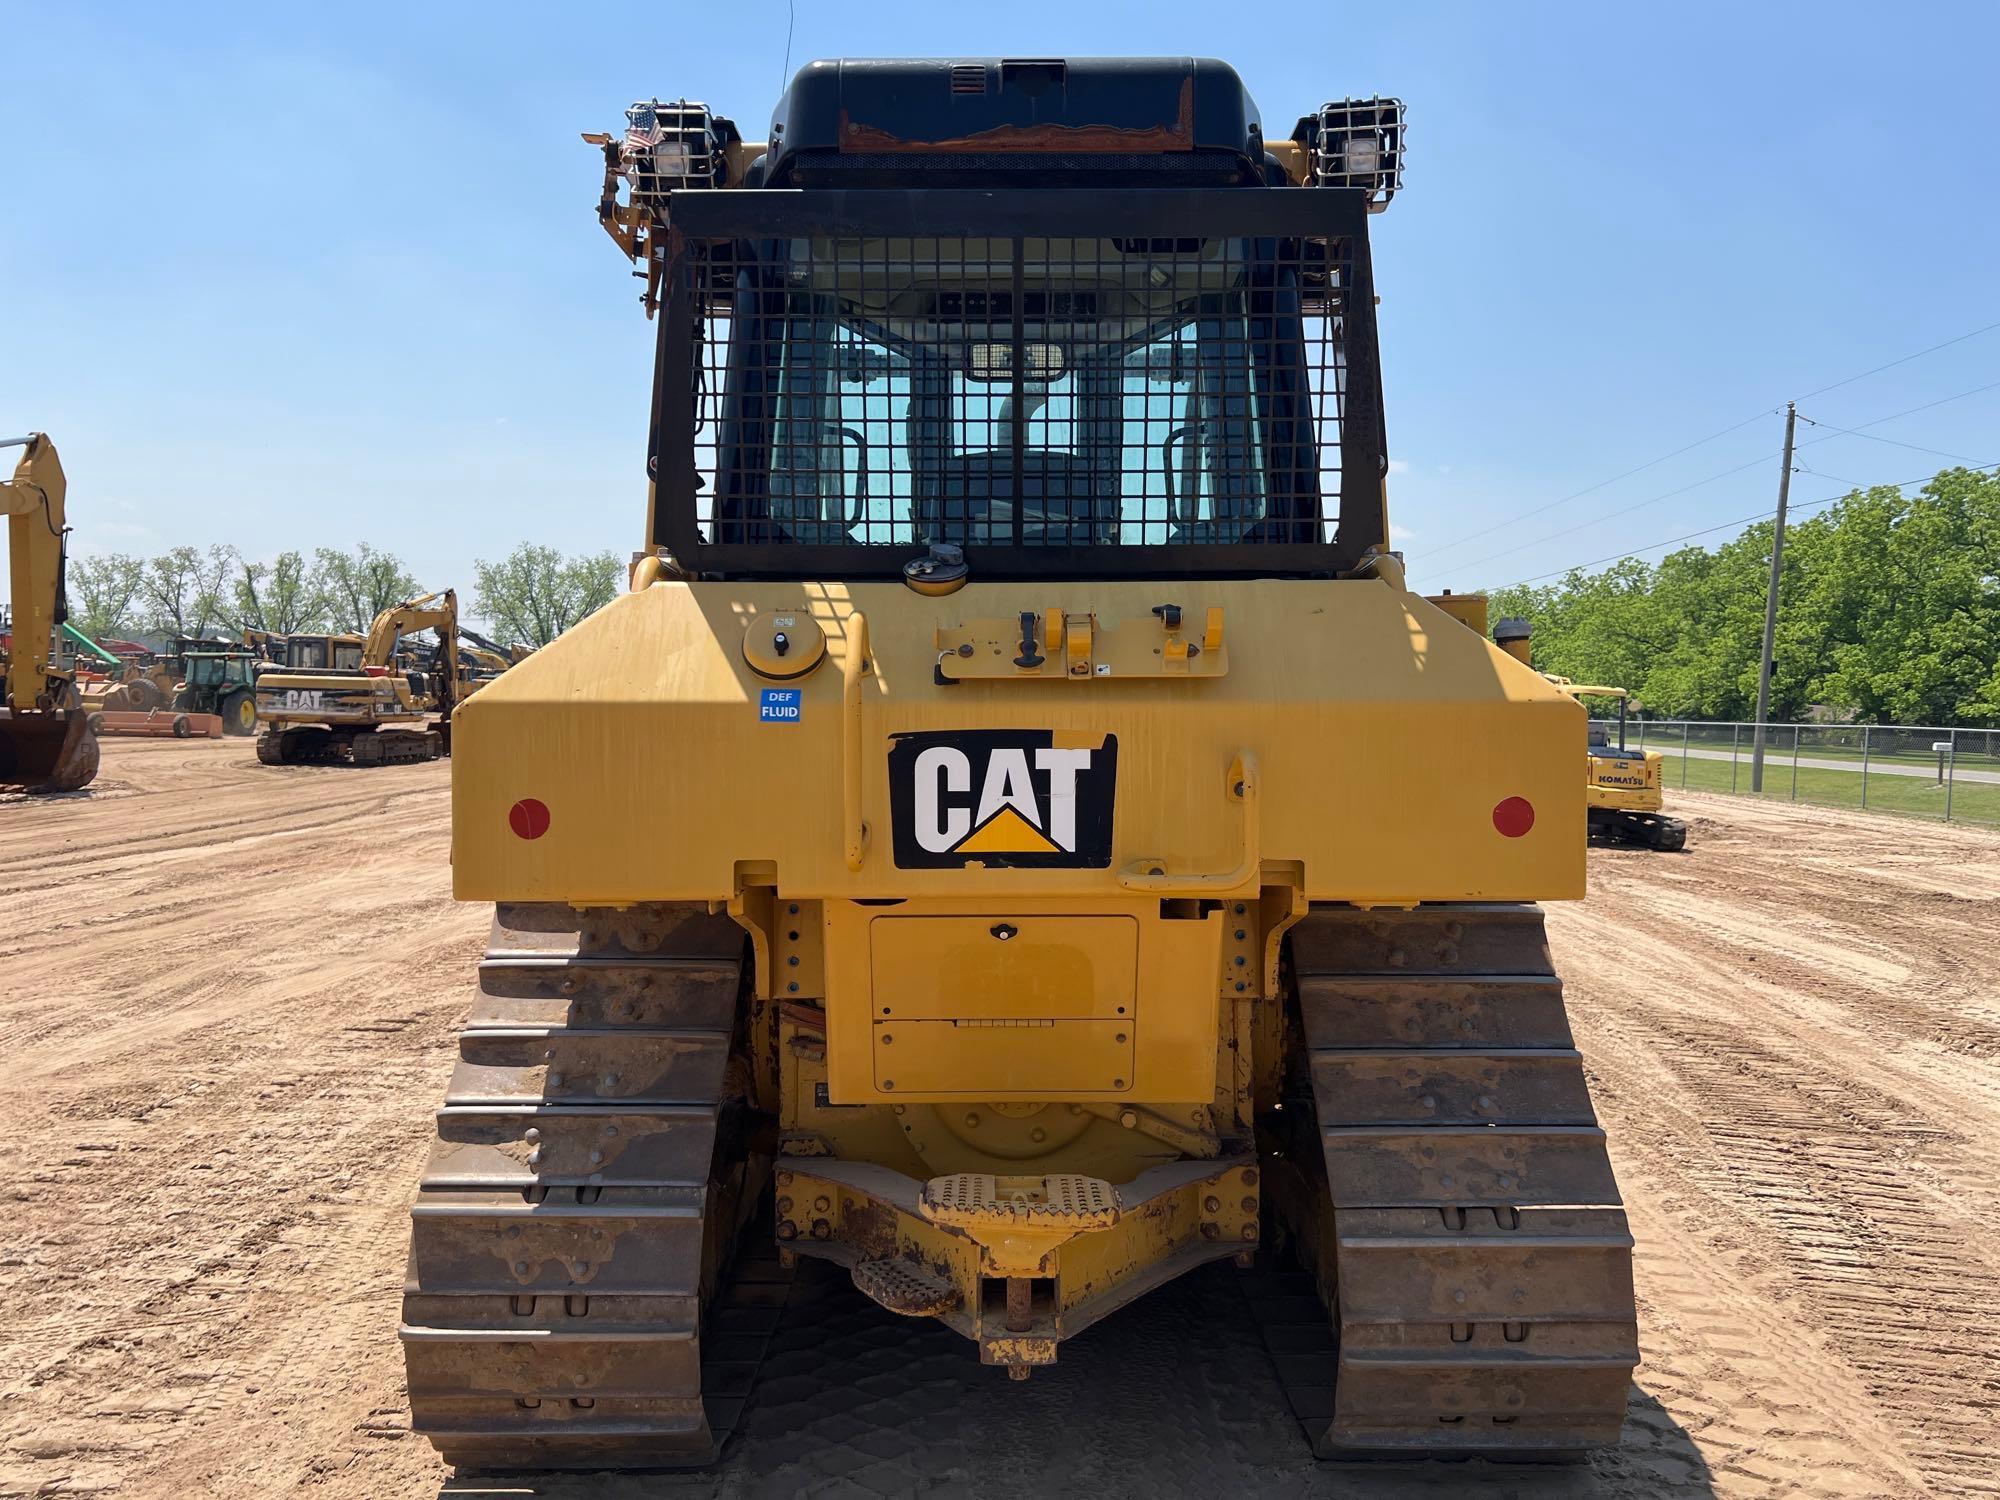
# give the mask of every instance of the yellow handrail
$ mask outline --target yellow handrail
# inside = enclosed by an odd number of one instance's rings
[[[843,809],[846,864],[851,871],[861,870],[870,834],[862,812],[863,764],[861,687],[869,650],[868,624],[864,613],[857,610],[848,616],[846,624],[847,639],[842,663],[843,687]]]
[[[1172,872],[1163,859],[1141,859],[1125,866],[1119,873],[1120,884],[1128,889],[1166,895],[1197,895],[1233,892],[1255,881],[1261,871],[1261,825],[1259,815],[1259,777],[1255,752],[1242,748],[1231,761],[1225,781],[1225,798],[1241,804],[1241,855],[1235,867],[1224,872],[1206,874]]]

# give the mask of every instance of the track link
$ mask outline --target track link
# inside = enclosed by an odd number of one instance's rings
[[[1281,1203],[1313,1275],[1266,1282],[1252,1303],[1320,1457],[1431,1456],[1556,1459],[1617,1442],[1638,1353],[1629,1230],[1552,967],[1540,909],[1530,905],[1434,905],[1403,912],[1338,907],[1315,909],[1289,935],[1304,1047],[1291,1108],[1314,1122],[1293,1136],[1294,1195]],[[1300,1322],[1300,1283],[1333,1309],[1331,1333]]]
[[[327,765],[350,764],[361,766],[418,763],[439,759],[449,751],[445,736],[437,729],[365,729],[357,731],[336,730],[318,726],[266,729],[256,740],[257,759],[264,765]]]
[[[1590,818],[1590,833],[1614,842],[1633,844],[1665,852],[1678,852],[1686,846],[1687,826],[1682,820],[1659,814],[1610,809],[1593,809]]]
[[[736,1416],[781,1304],[785,1279],[773,1256],[741,1270],[728,1297],[717,1295],[747,1208],[757,1200],[761,1159],[750,1153],[740,1068],[730,1067],[744,978],[743,929],[699,905],[651,905],[620,912],[541,906],[500,906],[413,1214],[402,1326],[413,1426],[462,1469],[583,1469],[696,1465],[713,1461]]]

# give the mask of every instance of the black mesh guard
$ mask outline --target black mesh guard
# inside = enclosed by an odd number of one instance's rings
[[[890,577],[935,541],[961,545],[975,577],[1290,576],[1344,572],[1382,540],[1383,437],[1364,206],[1358,193],[1286,189],[1127,189],[1106,193],[1011,191],[749,191],[675,195],[655,396],[656,542],[702,573],[775,577]]]

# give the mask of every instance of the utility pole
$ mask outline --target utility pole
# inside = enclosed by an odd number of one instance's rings
[[[1752,751],[1751,790],[1758,793],[1762,790],[1768,711],[1783,548],[1796,423],[1795,403],[1788,402],[1781,471],[1764,624]]]

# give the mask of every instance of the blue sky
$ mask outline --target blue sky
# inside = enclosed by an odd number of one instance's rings
[[[615,127],[633,96],[700,96],[759,136],[784,77],[786,5],[588,9],[499,5],[0,5],[10,76],[0,94],[1,428],[53,433],[68,469],[79,552],[230,541],[251,555],[364,540],[401,551],[427,587],[470,586],[470,558],[499,556],[521,539],[625,553],[640,542],[649,336],[626,264],[593,223],[600,165],[576,133]],[[1773,415],[1487,536],[1476,535],[1816,389],[2000,320],[1999,5],[1422,5],[1226,11],[1195,4],[834,5],[799,0],[790,56],[1203,53],[1235,63],[1278,133],[1325,98],[1393,92],[1410,107],[1408,188],[1375,226],[1396,527],[1421,587],[1499,585],[1771,509],[1781,420]],[[1855,436],[1803,429],[1797,504],[1860,482],[1912,479],[1950,461],[1908,446],[2000,462],[2000,385],[1997,329],[1800,403],[1805,413],[1846,429],[1943,400]]]

